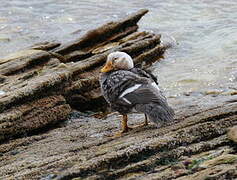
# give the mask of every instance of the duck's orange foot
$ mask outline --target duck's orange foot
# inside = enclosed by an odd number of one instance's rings
[[[123,136],[125,134],[129,131],[133,129],[134,128],[128,127],[126,127],[126,128],[120,131],[115,133],[113,136],[114,138]]]
[[[139,128],[141,128],[147,126],[149,124],[146,122],[143,123],[138,125],[132,126],[132,129]]]

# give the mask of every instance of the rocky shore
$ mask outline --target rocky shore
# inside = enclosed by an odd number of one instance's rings
[[[0,179],[39,179],[43,180],[58,179],[165,179],[237,179],[237,136],[236,132],[237,118],[237,101],[236,90],[229,94],[215,94],[211,93],[200,96],[193,94],[188,94],[177,97],[169,97],[169,102],[176,111],[175,122],[165,127],[158,128],[151,124],[146,127],[135,129],[118,138],[111,137],[119,128],[120,116],[116,113],[107,113],[107,105],[101,96],[98,82],[99,70],[104,63],[106,57],[110,52],[118,50],[129,53],[134,59],[135,63],[146,68],[150,67],[152,63],[161,59],[169,45],[161,43],[160,39],[161,35],[148,32],[139,32],[137,23],[148,10],[141,10],[123,19],[106,24],[94,30],[88,32],[83,36],[72,42],[66,44],[58,42],[51,42],[41,43],[3,59],[0,59],[0,171]],[[129,124],[136,125],[143,121],[143,114],[131,114],[129,118]],[[92,113],[81,113],[87,111]]]

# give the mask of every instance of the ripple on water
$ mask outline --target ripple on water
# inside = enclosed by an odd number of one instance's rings
[[[201,89],[205,86],[215,86],[227,82],[234,82],[233,72],[237,71],[235,67],[237,62],[237,1],[233,0],[192,0],[166,0],[132,1],[120,0],[122,1],[112,0],[105,1],[99,0],[85,0],[81,1],[71,0],[41,0],[21,1],[23,0],[1,1],[0,12],[0,56],[25,48],[37,42],[48,40],[69,41],[83,33],[87,30],[91,29],[108,21],[115,20],[124,15],[145,7],[151,11],[142,20],[140,24],[140,28],[164,34],[164,41],[170,41],[176,46],[167,52],[165,61],[162,61],[156,64],[155,73],[158,75],[161,86],[172,94],[179,93],[193,89]],[[79,33],[71,33],[75,31]]]

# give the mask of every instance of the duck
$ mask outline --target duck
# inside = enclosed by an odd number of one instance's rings
[[[172,121],[174,118],[174,110],[169,106],[166,98],[163,94],[159,87],[156,76],[151,73],[147,71],[140,68],[134,67],[134,62],[130,55],[124,52],[117,51],[109,54],[105,64],[100,71],[101,72],[100,79],[100,85],[102,94],[110,106],[112,110],[119,112],[123,116],[121,123],[121,129],[116,136],[127,132],[134,128],[128,127],[128,114],[135,112],[144,113],[145,115],[145,122],[139,126],[144,126],[148,125],[148,119],[155,124],[160,127],[160,126]]]

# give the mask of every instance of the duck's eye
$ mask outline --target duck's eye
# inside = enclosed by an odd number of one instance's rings
[[[118,59],[115,57],[113,57],[112,59],[112,63],[113,62]]]

